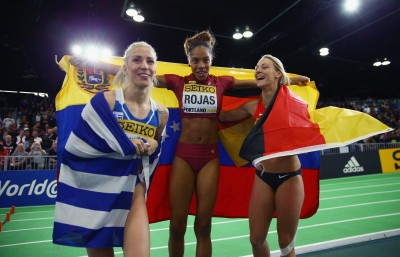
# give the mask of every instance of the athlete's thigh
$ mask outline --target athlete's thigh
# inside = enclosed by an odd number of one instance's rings
[[[123,247],[124,249],[124,256],[144,256],[149,254],[150,248],[150,236],[148,215],[146,206],[145,197],[145,190],[143,184],[138,184],[135,188],[134,195],[131,207],[126,220],[125,226]]]
[[[267,184],[261,179],[255,175],[254,181],[250,198],[249,207],[249,216],[250,234],[254,237],[265,237],[267,235],[269,227],[275,211],[275,203],[274,196],[275,198],[275,193],[268,184]]]
[[[173,163],[170,176],[169,193],[171,212],[172,215],[178,214],[187,215],[190,203],[194,192],[195,182],[195,175],[188,163],[179,157],[175,157]]]
[[[304,199],[304,190],[303,181],[301,176],[295,176],[284,182],[278,189],[276,193],[276,205],[278,214],[278,218],[277,223],[278,232],[289,233],[294,234],[297,228],[301,210]]]
[[[197,176],[196,181],[196,187],[197,213],[198,217],[202,215],[211,216],[215,203],[218,192],[219,174],[219,170],[220,166],[218,157],[207,163],[200,171]]]

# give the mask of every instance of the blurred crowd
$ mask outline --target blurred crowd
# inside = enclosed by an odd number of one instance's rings
[[[366,113],[374,117],[382,122],[388,126],[394,129],[393,131],[375,136],[364,140],[359,143],[379,143],[400,142],[400,99],[375,99],[369,98],[364,100],[356,99],[348,99],[344,101],[340,102],[323,101],[318,103],[317,108],[321,108],[327,106],[333,106],[345,108],[355,110]]]
[[[54,100],[47,97],[42,97],[30,94],[13,94],[9,93],[0,95],[0,170],[4,170],[5,166],[9,170],[17,170],[29,168],[33,169],[48,168],[54,168],[57,162],[57,128],[55,106]]]
[[[53,99],[31,94],[20,94],[0,93],[0,170],[3,170],[5,165],[11,170],[26,169],[28,165],[33,169],[48,168],[54,168],[57,162],[57,129],[55,103]],[[335,106],[360,111],[369,114],[394,129],[393,131],[366,139],[361,143],[377,143],[400,142],[400,99],[368,99],[364,100],[354,99],[349,99],[341,102],[323,101],[319,102],[317,108],[321,108],[327,106]]]

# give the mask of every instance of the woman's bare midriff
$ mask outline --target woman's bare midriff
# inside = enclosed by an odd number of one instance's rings
[[[264,168],[265,172],[272,173],[280,173],[293,172],[299,170],[301,167],[300,161],[297,155],[293,155],[291,156],[287,156],[281,157],[265,160],[260,162]]]
[[[218,142],[218,137],[217,128],[218,120],[211,118],[191,118],[193,119],[182,118],[182,129],[181,134],[179,140],[180,141],[187,144],[214,144]]]

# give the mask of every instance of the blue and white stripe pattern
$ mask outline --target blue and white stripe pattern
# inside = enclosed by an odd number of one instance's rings
[[[62,161],[58,186],[58,193],[56,202],[53,241],[56,244],[80,247],[94,247],[92,248],[122,246],[125,221],[129,211],[142,160],[136,153],[136,149],[120,126],[109,107],[104,97],[103,93],[99,93],[85,106],[76,128],[72,131],[62,154]],[[150,166],[153,170],[158,160],[159,151],[150,157]]]

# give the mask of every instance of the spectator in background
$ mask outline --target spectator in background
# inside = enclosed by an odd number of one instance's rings
[[[57,140],[56,140],[54,141],[53,141],[51,149],[48,151],[49,161],[49,169],[56,169],[57,163]]]
[[[4,143],[5,141],[3,138],[4,131],[3,128],[3,124],[0,120],[0,141]]]
[[[29,138],[28,136],[24,144],[24,147],[27,152],[30,152],[33,144],[35,142],[33,136],[29,136]]]
[[[10,170],[22,170],[26,169],[27,162],[27,158],[28,154],[25,150],[23,143],[19,143],[17,146],[17,148],[12,155],[11,160],[10,166]]]
[[[56,118],[56,112],[53,110],[49,112],[49,116],[48,123],[50,127],[55,127],[57,125]],[[55,109],[53,108],[55,107],[51,106],[52,109]]]
[[[23,129],[25,137],[25,142],[31,135],[29,127],[24,127]]]
[[[42,147],[43,140],[39,135],[38,131],[37,130],[33,130],[32,132],[32,136],[33,136],[35,142],[38,142]]]
[[[8,128],[7,129],[7,130],[12,137],[12,140],[15,141],[17,136],[19,135],[18,128],[17,129],[17,124],[15,123],[11,123],[13,124],[10,124]]]
[[[57,140],[57,126],[53,127],[52,126],[51,135],[50,133],[49,138],[53,141]]]
[[[20,130],[19,134],[16,138],[16,143],[18,146],[21,142],[23,144],[25,142],[26,138],[24,130]]]
[[[8,129],[10,124],[13,124],[17,122],[12,118],[12,113],[10,112],[8,112],[6,118],[3,119],[3,125],[5,129]]]
[[[53,141],[53,130],[52,128],[48,128],[46,133],[43,136],[43,138],[42,145],[46,152],[49,152],[52,147]]]
[[[24,124],[28,124],[28,128],[29,126],[29,120],[26,114],[21,114],[21,116],[22,117],[18,118],[17,119],[18,128],[20,129],[22,128],[23,130]]]
[[[40,111],[37,111],[34,118],[34,123],[39,122],[40,122],[41,118],[41,114]]]
[[[4,137],[5,141],[4,145],[4,149],[7,149],[9,151],[9,155],[11,156],[13,152],[14,152],[17,147],[16,143],[12,140],[12,136],[9,134],[8,134]]]
[[[29,155],[31,158],[30,162],[32,167],[32,169],[40,169],[44,167],[44,155],[45,157],[47,153],[44,151],[39,143],[35,141],[33,144],[29,153]]]
[[[41,117],[40,124],[40,126],[43,130],[46,129],[46,125],[48,126],[49,124],[48,116],[47,111],[43,113]],[[48,130],[44,130],[46,131]]]
[[[0,142],[0,170],[5,170],[5,169],[7,166],[8,162],[8,158],[10,155],[8,150],[4,148],[3,143],[4,142]]]

